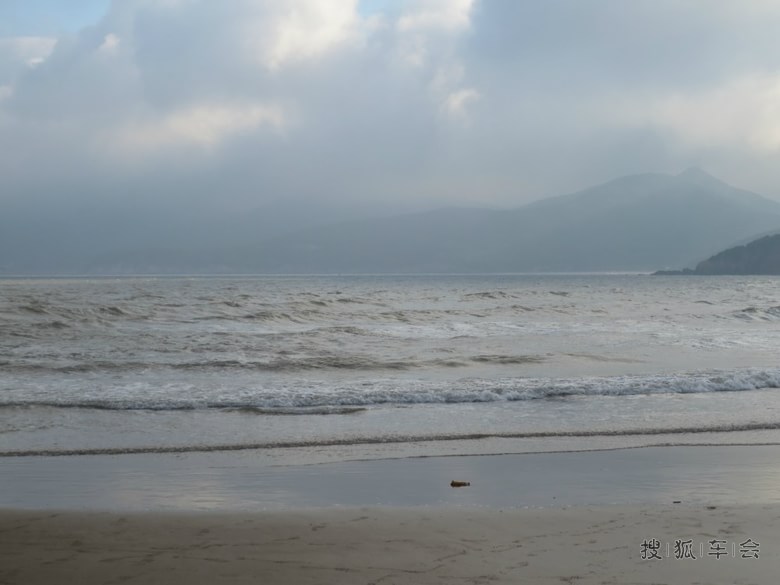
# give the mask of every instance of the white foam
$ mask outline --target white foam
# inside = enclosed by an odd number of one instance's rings
[[[493,379],[469,378],[453,381],[437,381],[389,378],[343,383],[324,380],[288,379],[279,383],[264,383],[249,376],[241,378],[237,385],[216,384],[210,377],[185,381],[161,383],[135,380],[108,386],[85,387],[83,380],[77,387],[62,386],[55,391],[48,385],[28,386],[17,391],[5,390],[0,406],[39,405],[67,407],[91,407],[109,409],[149,409],[162,410],[228,408],[294,408],[395,405],[484,403],[555,399],[572,396],[626,396],[650,394],[664,395],[745,391],[769,388],[780,388],[780,369],[745,369],[739,370],[680,373],[661,375],[631,375],[605,377],[551,378],[503,378]]]

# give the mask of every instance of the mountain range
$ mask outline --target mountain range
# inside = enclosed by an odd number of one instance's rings
[[[571,271],[638,271],[689,265],[741,240],[769,230],[780,229],[780,204],[757,195],[728,185],[698,169],[690,169],[678,175],[648,174],[628,176],[573,194],[547,199],[513,210],[448,209],[398,217],[359,221],[318,227],[269,240],[251,255],[260,272],[548,272]]]
[[[780,231],[780,203],[726,184],[696,167],[675,175],[653,173],[625,176],[579,192],[542,200],[511,210],[451,208],[401,215],[326,223],[286,232],[250,234],[244,243],[224,247],[191,243],[180,248],[160,246],[119,251],[104,247],[102,253],[80,258],[81,265],[63,266],[63,271],[100,274],[143,273],[440,273],[519,272],[649,271],[689,267],[717,252],[761,234]]]

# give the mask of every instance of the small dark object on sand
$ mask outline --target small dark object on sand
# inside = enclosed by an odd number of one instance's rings
[[[452,488],[461,487],[467,487],[471,485],[470,482],[452,480],[450,484]]]

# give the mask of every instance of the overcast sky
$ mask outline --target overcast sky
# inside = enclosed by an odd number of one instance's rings
[[[575,191],[620,175],[650,171],[675,173],[695,164],[733,184],[780,199],[780,2],[769,0],[235,0],[1,0],[0,11],[0,203],[43,210],[69,205],[152,205],[151,201],[242,210],[273,200],[357,201],[417,207],[450,205],[516,206],[541,197]]]

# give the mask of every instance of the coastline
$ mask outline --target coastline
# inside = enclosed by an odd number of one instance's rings
[[[259,451],[0,458],[0,509],[160,512],[257,511],[292,510],[301,508],[358,507],[470,506],[494,508],[636,505],[666,505],[676,501],[699,505],[780,504],[780,471],[776,466],[780,445],[722,445],[656,446],[619,449],[501,454],[483,454],[381,458],[379,451],[366,460],[339,460],[322,463],[300,464],[306,457],[276,449],[272,455]],[[472,482],[468,489],[454,490],[448,485],[452,479]]]

